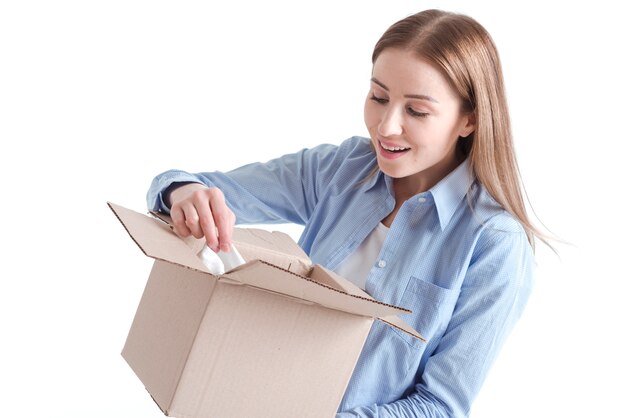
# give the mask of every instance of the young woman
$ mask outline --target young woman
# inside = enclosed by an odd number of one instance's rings
[[[305,226],[299,243],[313,260],[351,279],[377,299],[413,310],[402,318],[427,339],[426,344],[379,323],[373,325],[336,417],[466,417],[494,359],[523,310],[532,286],[534,240],[539,234],[526,214],[512,142],[499,56],[487,30],[467,16],[430,9],[401,20],[387,30],[374,48],[372,76],[364,114],[370,138],[353,137],[338,145],[321,145],[263,163],[254,163],[226,173],[190,173],[172,170],[156,177],[148,193],[149,208],[170,213],[180,236],[204,237],[212,249],[228,251],[234,223],[269,223],[292,222]]]

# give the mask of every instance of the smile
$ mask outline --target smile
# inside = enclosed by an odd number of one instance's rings
[[[407,151],[411,149],[410,147],[406,147],[394,146],[392,147],[386,146],[380,141],[379,140],[379,144],[382,150],[393,153],[401,153]]]

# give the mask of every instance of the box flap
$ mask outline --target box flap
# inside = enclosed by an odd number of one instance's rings
[[[332,271],[320,265],[315,265],[308,276],[313,280],[320,283],[325,284],[342,291],[370,299],[374,299],[372,297],[356,285]]]
[[[233,243],[237,250],[245,261],[263,260],[297,274],[306,276],[312,267],[312,263],[306,254],[289,235],[278,231],[271,231],[255,228],[246,228],[236,227],[233,231]],[[185,238],[185,243],[197,253],[201,250],[205,243],[205,239],[196,239],[192,237]],[[155,217],[159,219],[172,228],[171,216],[157,212],[149,212]]]
[[[321,305],[329,308],[360,315],[377,318],[406,313],[411,311],[375,300],[370,297],[356,296],[286,270],[266,262],[257,260],[245,264],[225,274],[224,277],[246,284]]]
[[[238,247],[245,245],[277,252],[294,257],[299,258],[308,263],[311,264],[307,255],[289,235],[278,231],[271,231],[253,228],[235,228],[233,235],[233,240]]]
[[[209,272],[202,262],[184,241],[179,238],[169,227],[161,221],[112,203],[108,202],[109,206],[131,237],[143,252],[148,256],[152,258],[166,261],[204,272]]]
[[[316,281],[344,291],[353,295],[374,300],[371,296],[355,284],[320,265],[316,265],[311,272],[310,278]],[[384,317],[378,317],[379,320],[425,342],[427,341],[415,330],[403,321],[398,316],[388,316]]]
[[[272,232],[260,229],[250,228],[235,228],[233,232],[233,243],[239,252],[246,261],[258,260],[262,260],[280,267],[300,275],[306,276],[312,267],[312,263],[306,254],[293,240],[290,236],[284,233],[276,231]]]
[[[403,321],[397,316],[388,316],[386,317],[379,317],[378,319],[383,322],[398,329],[399,330],[404,332],[424,342],[428,341],[415,330]]]

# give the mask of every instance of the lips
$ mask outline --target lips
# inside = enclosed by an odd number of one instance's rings
[[[405,152],[411,149],[410,147],[404,147],[397,144],[389,143],[383,143],[383,142],[379,140],[379,145],[382,151],[385,151],[389,153],[398,154]]]

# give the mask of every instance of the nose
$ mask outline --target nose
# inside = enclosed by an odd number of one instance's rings
[[[398,109],[394,107],[388,107],[382,116],[382,117],[378,126],[378,132],[381,136],[386,137],[397,135],[401,134],[403,130],[403,117],[401,109]]]

